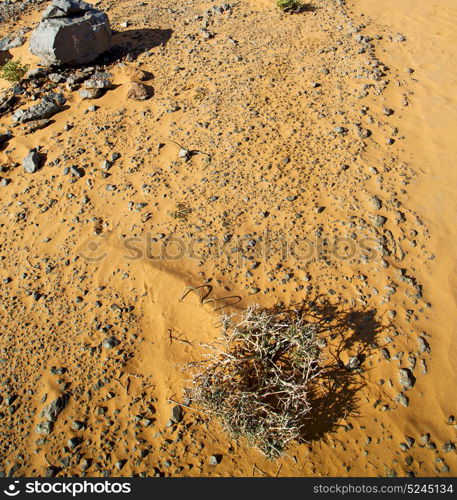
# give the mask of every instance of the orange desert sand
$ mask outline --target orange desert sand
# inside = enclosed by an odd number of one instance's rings
[[[274,0],[195,1],[103,0],[95,5],[109,16],[117,52],[79,68],[57,69],[53,74],[12,84],[1,79],[2,102],[12,96],[14,84],[24,87],[11,107],[2,111],[0,133],[12,132],[0,152],[1,301],[0,360],[0,473],[13,476],[453,476],[457,471],[456,435],[457,317],[457,221],[457,134],[454,6],[452,1],[313,0],[298,14],[281,13]],[[301,443],[292,442],[281,459],[272,461],[242,439],[236,440],[184,396],[193,374],[186,364],[201,360],[220,333],[219,314],[240,312],[250,304],[272,307],[279,302],[292,307],[303,302],[323,325],[327,364],[334,366],[335,379],[326,381],[310,415],[309,430]],[[29,52],[29,38],[48,2],[37,1],[3,19],[0,36],[23,33],[27,43],[8,52],[35,70],[41,61]],[[34,127],[11,120],[14,111],[27,108],[50,91],[64,94],[67,104],[47,122]],[[82,81],[95,71],[110,72],[113,85],[100,98],[81,99]],[[35,148],[45,161],[34,174],[24,171],[23,159]],[[42,412],[59,397],[66,403],[50,429]],[[132,100],[132,81],[149,94],[146,100]],[[345,366],[354,355],[362,361],[360,370],[350,371]],[[182,419],[171,418],[175,405],[184,403]]]

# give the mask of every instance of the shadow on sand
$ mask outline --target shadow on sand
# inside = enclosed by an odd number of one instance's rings
[[[316,325],[319,339],[325,339],[327,346],[323,350],[325,357],[320,375],[314,380],[308,396],[308,400],[312,409],[306,416],[304,426],[305,431],[302,436],[302,442],[312,442],[320,439],[344,425],[341,421],[350,415],[354,416],[358,410],[359,404],[358,392],[365,385],[364,378],[364,362],[372,350],[377,348],[376,338],[381,329],[381,325],[375,320],[375,310],[354,311],[342,309],[340,305],[333,305],[327,299],[320,297],[316,301],[305,302],[286,307],[280,306],[273,308],[271,312],[277,312],[281,314],[292,314],[303,318]],[[360,365],[349,369],[347,364],[348,354],[355,355]]]

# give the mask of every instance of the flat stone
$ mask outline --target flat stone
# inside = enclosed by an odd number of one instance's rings
[[[95,99],[100,98],[103,94],[103,90],[98,88],[91,88],[87,89],[79,90],[79,94],[82,99]]]
[[[8,51],[8,50],[22,46],[26,41],[26,39],[22,36],[8,36],[0,40],[0,52],[3,51]]]
[[[49,118],[57,113],[61,111],[61,107],[66,101],[62,94],[56,94],[52,93],[45,96],[36,104],[24,110],[20,109],[15,112],[12,117],[13,122],[22,123]]]

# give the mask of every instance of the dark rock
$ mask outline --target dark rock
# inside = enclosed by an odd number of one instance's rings
[[[18,99],[15,95],[14,95],[7,97],[3,97],[0,102],[0,113],[2,114],[7,112],[11,110],[14,106],[17,103]]]
[[[47,468],[44,475],[46,477],[54,477],[59,473],[61,469],[57,467],[53,466],[51,466]]]
[[[183,417],[183,411],[181,406],[179,405],[177,405],[172,408],[172,412],[171,419],[174,423],[178,423],[182,421]]]

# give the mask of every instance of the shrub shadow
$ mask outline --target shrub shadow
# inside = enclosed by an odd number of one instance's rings
[[[299,7],[297,12],[301,13],[304,12],[313,12],[317,10],[317,7],[311,4],[307,3],[306,3],[304,4],[303,4]]]
[[[308,397],[311,410],[305,417],[303,422],[305,430],[300,441],[307,442],[319,440],[327,434],[335,431],[340,427],[345,427],[339,422],[350,415],[355,415],[359,407],[358,391],[365,385],[364,376],[365,371],[364,362],[378,345],[376,339],[381,329],[381,324],[375,320],[375,310],[364,310],[356,311],[343,308],[339,305],[331,304],[326,298],[320,297],[315,301],[296,304],[287,307],[277,306],[271,311],[286,314],[293,314],[306,320],[315,325],[317,329],[317,335],[321,342],[327,345],[321,349],[324,355],[322,370],[318,376],[313,380]],[[351,369],[347,364],[348,357],[356,355],[360,366]]]
[[[12,54],[7,50],[5,51],[0,51],[0,66],[2,66],[7,62],[13,58]]]

